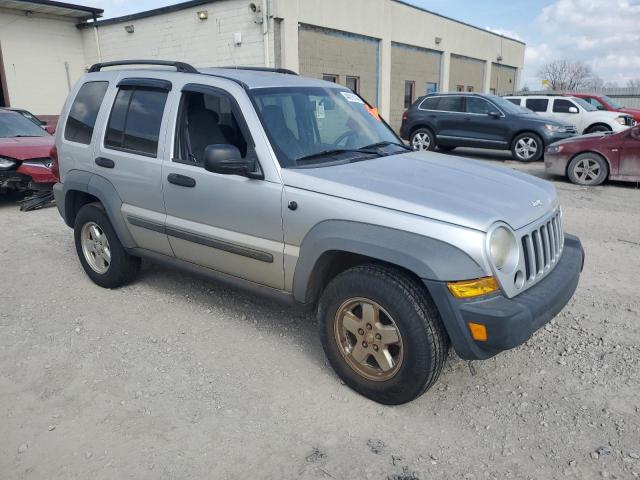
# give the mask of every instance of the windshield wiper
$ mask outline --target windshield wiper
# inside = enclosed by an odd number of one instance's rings
[[[380,148],[388,146],[397,146],[409,151],[412,151],[412,149],[406,145],[397,142],[389,141],[382,141],[369,145],[365,146],[358,150],[360,150],[360,151],[364,150],[368,150]]]
[[[325,150],[312,154],[300,157],[295,160],[297,164],[301,162],[303,163],[307,161],[339,154],[348,153],[357,153],[366,154],[377,155],[380,153],[374,150],[356,149],[332,149],[330,150]]]

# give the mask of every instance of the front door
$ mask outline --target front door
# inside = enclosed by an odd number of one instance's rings
[[[622,147],[622,151],[620,156],[619,169],[619,175],[626,177],[634,177],[627,180],[640,181],[640,127],[634,127],[627,135]]]
[[[284,275],[283,256],[284,247],[281,206],[283,190],[282,182],[213,173],[202,168],[206,146],[214,144],[231,144],[239,149],[243,157],[254,156],[257,162],[256,169],[261,170],[254,142],[235,98],[223,88],[191,84],[183,87],[174,131],[173,158],[165,163],[162,176],[165,206],[167,214],[165,228],[172,248],[177,258],[227,274],[278,289],[284,289]]]
[[[581,110],[579,106],[569,99],[560,98],[553,99],[552,111],[550,117],[567,125],[572,125],[576,127],[579,134],[583,131],[585,127],[583,119],[584,113],[580,114]]]
[[[473,96],[467,96],[465,99],[465,114],[464,119],[465,131],[464,136],[471,140],[474,146],[493,146],[504,149],[507,144],[507,121],[503,113],[494,105],[481,97]]]

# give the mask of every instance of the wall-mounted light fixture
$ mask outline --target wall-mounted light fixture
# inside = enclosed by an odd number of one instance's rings
[[[435,37],[435,41],[436,45],[437,45],[441,44],[442,40],[442,37]]]
[[[497,58],[497,62],[502,62],[503,58],[502,55],[498,55]]]
[[[130,34],[134,33],[135,30],[134,25],[125,25],[124,28],[125,31]]]
[[[197,17],[201,20],[207,20],[208,18],[208,11],[206,10],[202,10],[197,12]]]

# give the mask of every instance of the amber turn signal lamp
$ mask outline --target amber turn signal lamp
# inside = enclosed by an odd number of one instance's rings
[[[468,322],[468,327],[471,333],[473,339],[477,341],[487,341],[487,333],[486,326],[482,324],[472,323],[474,322]]]
[[[479,279],[455,282],[451,282],[447,284],[449,290],[454,297],[459,298],[470,298],[493,293],[499,289],[498,283],[494,277],[485,277]]]

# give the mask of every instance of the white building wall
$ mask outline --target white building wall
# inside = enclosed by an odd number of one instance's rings
[[[265,62],[265,50],[263,40],[262,26],[255,22],[257,16],[249,12],[249,2],[242,0],[224,0],[154,16],[110,24],[98,24],[96,37],[95,27],[82,28],[86,66],[97,62],[124,59],[159,59],[184,61],[198,67],[236,65],[263,66]],[[200,20],[196,13],[205,9],[208,13],[208,20]],[[234,39],[236,32],[242,35],[242,44],[236,45]],[[128,33],[124,30],[125,25],[133,25],[135,33]],[[100,47],[98,52],[97,41]]]
[[[4,9],[0,9],[0,42],[10,106],[26,109],[37,115],[58,115],[69,91],[69,82],[73,84],[84,72],[85,61],[81,33],[76,27],[75,19],[34,14],[27,16],[23,11]],[[64,64],[68,65],[69,75],[69,81],[67,76],[67,68]]]

